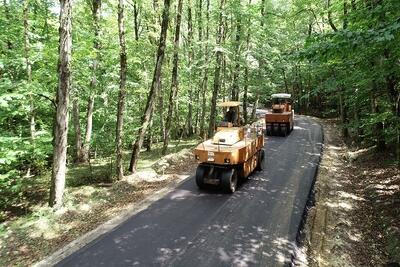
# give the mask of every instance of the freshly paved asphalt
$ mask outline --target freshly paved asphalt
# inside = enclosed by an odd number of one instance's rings
[[[265,146],[266,154],[265,169],[261,172],[256,172],[232,195],[223,194],[218,191],[198,191],[193,177],[185,181],[177,188],[163,198],[155,202],[147,209],[130,218],[110,232],[101,236],[78,251],[61,261],[57,266],[266,266],[279,266],[286,265],[290,262],[299,226],[320,158],[322,143],[322,128],[310,118],[297,116],[295,130],[287,137],[267,137]]]

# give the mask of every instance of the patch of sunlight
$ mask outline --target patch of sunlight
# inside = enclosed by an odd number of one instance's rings
[[[58,216],[60,216],[64,214],[68,211],[68,208],[64,206],[56,210],[54,214]]]
[[[294,128],[294,130],[307,130],[305,128],[301,127],[295,125]]]
[[[348,198],[359,201],[365,201],[365,199],[361,197],[359,197],[353,194],[350,194],[346,192],[340,191],[339,194],[340,197],[344,198]]]
[[[343,148],[344,147],[330,145],[326,147],[329,149],[336,150],[342,150]],[[332,153],[334,153],[333,151]]]
[[[78,206],[78,210],[86,212],[90,210],[91,208],[91,206],[89,204],[85,203],[86,204],[82,204]]]
[[[380,181],[380,184],[386,184],[391,183],[397,180],[398,179],[400,179],[400,175],[397,175],[389,177],[387,179],[383,180]],[[368,175],[368,172],[366,171],[365,170],[363,174]]]
[[[230,258],[230,256],[225,252],[224,248],[219,247],[217,250],[217,251],[219,255],[219,259],[224,262],[229,262]]]
[[[176,190],[171,194],[170,199],[175,200],[173,199],[179,200],[183,200],[187,198],[188,197],[193,197],[198,196],[191,191],[189,190]]]
[[[351,210],[353,209],[352,205],[348,204],[350,203],[345,202],[341,202],[337,203],[336,203],[329,202],[325,203],[325,205],[331,208],[341,208],[347,210]]]
[[[61,228],[59,224],[54,222],[50,222],[48,218],[40,218],[33,224],[31,226],[28,230],[28,234],[30,238],[43,238],[47,240],[52,239],[53,239],[59,236],[60,228]]]
[[[398,185],[391,185],[389,186],[378,184],[374,186],[375,189],[382,190],[399,190],[400,188],[400,186]]]
[[[360,241],[361,237],[361,234],[353,233],[352,234],[348,233],[348,235],[349,239],[356,242]]]
[[[276,260],[281,263],[285,263],[286,259],[286,258],[279,250],[276,254]]]

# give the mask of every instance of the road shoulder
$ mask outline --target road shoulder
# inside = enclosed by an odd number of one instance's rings
[[[319,168],[315,185],[315,204],[309,211],[305,228],[305,244],[307,251],[309,266],[381,266],[393,262],[399,262],[399,223],[395,221],[399,214],[394,214],[396,198],[383,194],[377,189],[382,189],[383,184],[394,195],[399,193],[400,176],[399,171],[389,166],[375,165],[370,163],[383,161],[382,157],[378,160],[372,149],[363,149],[353,152],[344,144],[340,136],[338,128],[333,121],[325,120],[318,120],[324,129],[324,151]],[[381,204],[377,204],[376,199],[383,197]]]

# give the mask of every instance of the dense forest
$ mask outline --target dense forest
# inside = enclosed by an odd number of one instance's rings
[[[92,157],[112,157],[113,171],[111,179],[115,181],[136,170],[141,149],[151,150],[154,144],[162,144],[162,154],[167,154],[172,140],[198,137],[202,139],[213,134],[218,114],[216,103],[222,100],[238,100],[243,102],[245,122],[250,122],[255,116],[257,107],[268,107],[271,93],[284,91],[293,95],[296,113],[339,118],[343,138],[354,145],[364,147],[375,145],[377,150],[392,153],[392,161],[400,162],[400,0],[334,0],[316,1],[310,0],[288,1],[266,0],[118,0],[62,0],[58,3],[46,0],[3,0],[0,6],[0,208],[3,213],[20,205],[43,174],[51,172],[48,180],[49,206],[61,206],[67,167],[73,164],[88,164]]]

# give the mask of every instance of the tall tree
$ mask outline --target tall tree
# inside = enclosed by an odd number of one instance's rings
[[[68,108],[70,84],[71,72],[71,58],[72,38],[71,34],[72,30],[71,19],[72,7],[71,0],[60,0],[60,10],[59,21],[60,25],[59,30],[59,51],[58,74],[58,87],[56,97],[56,105],[57,103],[54,133],[54,140],[53,163],[49,205],[53,207],[60,207],[62,204],[65,183],[67,149],[68,117]]]
[[[171,81],[171,85],[169,97],[168,113],[167,115],[165,129],[165,134],[163,142],[163,147],[162,154],[165,155],[167,151],[168,147],[171,126],[173,118],[173,112],[175,107],[174,103],[175,103],[178,90],[179,83],[178,78],[179,50],[180,32],[180,28],[182,13],[182,0],[178,0],[177,12],[175,26],[174,46],[173,57],[173,65]]]
[[[234,3],[235,5],[236,15],[235,13],[236,19],[236,30],[234,46],[235,46],[235,59],[234,57],[235,64],[233,72],[233,79],[231,95],[231,99],[235,101],[239,101],[239,75],[240,69],[241,39],[241,31],[242,25],[241,18],[242,14],[240,13],[241,9],[242,9],[240,0],[236,0]]]
[[[216,105],[218,94],[220,90],[221,86],[220,82],[222,55],[221,46],[224,33],[224,10],[225,0],[220,0],[219,15],[219,21],[217,31],[216,44],[217,48],[216,55],[216,63],[214,71],[214,82],[211,103],[210,120],[208,130],[208,136],[212,136],[214,132],[216,123]]]
[[[248,110],[247,112],[248,104],[248,96],[249,76],[249,68],[247,58],[246,59],[244,74],[244,84],[243,103],[243,116],[245,124],[249,123],[248,122]],[[246,56],[248,55],[250,48],[251,27],[251,18],[249,15],[249,18],[247,22],[247,27],[246,46]],[[251,0],[249,0],[248,4],[248,8],[250,8],[251,4]]]
[[[187,40],[188,52],[188,65],[190,69],[191,70],[193,66],[192,67],[194,55],[193,44],[193,32],[192,11],[192,7],[191,0],[188,0],[187,6],[188,22],[187,26],[188,28],[188,36]],[[186,127],[187,131],[187,135],[190,136],[193,134],[193,90],[192,83],[189,84],[188,95],[188,111]],[[191,76],[192,72],[193,71],[189,71],[189,77],[191,80],[192,74]]]
[[[117,114],[116,137],[116,169],[117,179],[123,179],[123,144],[122,140],[123,136],[123,124],[125,104],[126,89],[127,61],[126,48],[125,33],[124,16],[125,0],[119,0],[118,11],[118,20],[120,55],[120,83],[119,87],[118,108]]]
[[[29,90],[30,114],[30,132],[32,141],[35,137],[36,133],[36,126],[34,108],[33,99],[31,90],[32,90],[31,86],[32,80],[32,70],[30,58],[29,54],[30,52],[29,29],[29,0],[24,0],[23,12],[24,36],[24,52],[25,56],[26,74],[27,81]]]
[[[86,120],[86,124],[85,137],[82,149],[83,155],[83,160],[88,162],[89,158],[90,146],[92,134],[93,123],[94,101],[94,96],[96,92],[98,84],[98,74],[97,76],[99,66],[101,45],[100,40],[100,26],[101,10],[102,0],[92,0],[92,14],[94,37],[93,45],[94,53],[94,57],[92,60],[92,65],[91,67],[92,75],[90,83],[90,91],[87,105]]]
[[[207,0],[206,5],[206,34],[205,38],[206,40],[204,50],[204,63],[203,78],[201,86],[201,106],[200,127],[200,137],[204,137],[206,131],[205,128],[205,121],[206,111],[207,107],[206,96],[208,85],[208,74],[209,66],[208,68],[209,58],[209,42],[208,44],[209,36],[209,28],[210,14],[209,16],[210,10],[210,0]]]
[[[146,106],[141,122],[141,126],[138,132],[133,148],[129,169],[129,171],[134,172],[136,168],[139,157],[140,152],[140,148],[142,147],[144,136],[147,130],[150,121],[150,117],[154,104],[157,93],[159,89],[161,73],[161,71],[165,53],[166,42],[168,25],[169,21],[169,16],[170,0],[164,0],[164,8],[162,18],[160,37],[155,67],[153,77],[149,94],[147,100]]]

